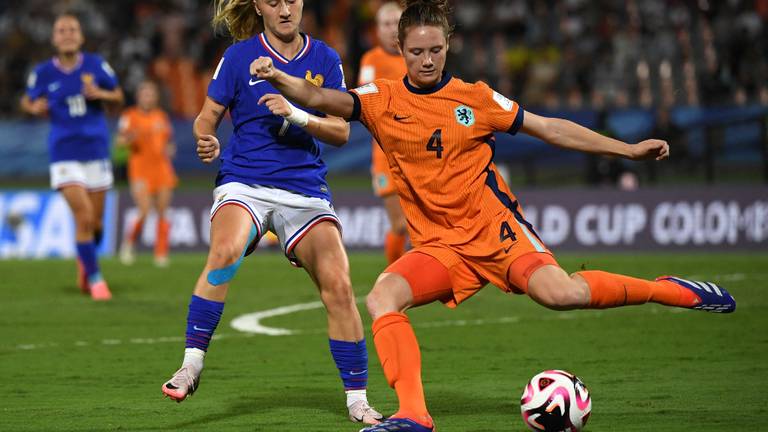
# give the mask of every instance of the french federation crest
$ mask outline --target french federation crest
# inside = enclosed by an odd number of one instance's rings
[[[456,107],[454,111],[456,120],[458,123],[466,127],[470,127],[475,124],[475,120],[474,113],[472,109],[463,105],[459,105],[461,106]]]

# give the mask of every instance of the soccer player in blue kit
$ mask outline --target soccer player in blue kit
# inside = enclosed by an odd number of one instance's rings
[[[224,24],[236,42],[226,50],[209,84],[208,96],[194,124],[198,155],[203,162],[209,163],[221,156],[211,212],[210,249],[206,264],[195,286],[188,310],[185,353],[182,367],[162,387],[163,394],[180,403],[198,387],[208,345],[220,319],[229,285],[243,259],[254,249],[261,236],[269,230],[276,233],[286,256],[294,265],[303,267],[317,286],[327,311],[330,350],[344,384],[350,420],[375,425],[383,416],[368,405],[366,393],[368,361],[362,323],[351,286],[348,261],[341,239],[341,226],[331,204],[330,192],[325,179],[327,169],[320,157],[320,141],[341,147],[349,138],[349,125],[343,119],[305,110],[290,104],[268,83],[250,75],[249,64],[260,56],[271,56],[278,68],[292,75],[304,78],[319,87],[346,90],[339,54],[322,42],[299,31],[303,6],[303,0],[216,0],[214,26]],[[235,129],[230,141],[223,151],[215,134],[218,124],[228,109]]]
[[[62,194],[72,211],[75,219],[75,235],[79,273],[78,282],[82,291],[98,301],[110,300],[112,294],[100,272],[96,251],[101,235],[105,193],[112,185],[113,179],[109,148],[110,137],[104,113],[104,104],[122,105],[124,97],[114,72],[107,62],[98,55],[81,51],[84,39],[78,18],[70,14],[62,14],[54,21],[52,41],[57,53],[52,59],[37,65],[29,76],[26,93],[20,102],[23,112],[40,117],[49,117],[51,124],[49,139],[50,170],[51,186]]]

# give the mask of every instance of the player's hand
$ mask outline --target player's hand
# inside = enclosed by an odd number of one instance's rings
[[[266,80],[271,81],[276,78],[279,72],[274,66],[271,58],[262,56],[253,61],[250,65],[250,74],[255,77]]]
[[[197,141],[197,154],[201,161],[205,163],[210,163],[220,156],[220,145],[218,139],[212,135],[201,135]]]
[[[29,111],[31,115],[38,116],[43,116],[47,115],[48,111],[48,103],[47,98],[41,97],[30,102],[29,107]]]
[[[638,161],[643,160],[662,160],[668,158],[670,154],[669,144],[665,141],[656,139],[648,139],[640,142],[632,146],[632,154],[630,159]]]
[[[264,104],[273,114],[278,116],[285,117],[289,116],[292,112],[292,108],[288,101],[282,96],[277,94],[265,94],[259,99],[258,104],[260,105]]]

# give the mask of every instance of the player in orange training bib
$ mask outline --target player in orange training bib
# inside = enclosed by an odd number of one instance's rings
[[[714,284],[664,276],[652,281],[599,271],[580,271],[570,275],[562,269],[525,218],[518,201],[502,180],[493,164],[494,132],[525,133],[562,148],[639,160],[668,158],[670,149],[665,141],[651,139],[631,145],[601,135],[566,120],[543,117],[524,111],[517,103],[490,89],[484,82],[468,84],[443,72],[450,33],[446,1],[409,0],[399,23],[399,39],[408,70],[407,77],[400,81],[378,80],[347,93],[315,88],[274,68],[269,58],[260,58],[251,63],[251,74],[268,81],[290,100],[307,107],[362,122],[383,147],[402,202],[414,248],[381,273],[367,299],[367,307],[373,319],[374,341],[386,378],[397,394],[400,409],[388,420],[360,432],[434,432],[434,424],[426,406],[421,378],[421,353],[405,310],[439,300],[453,308],[490,282],[505,291],[528,295],[540,305],[556,310],[609,308],[650,302],[713,312],[733,312],[737,304],[726,290]]]
[[[163,267],[168,265],[170,223],[166,214],[177,179],[170,159],[175,152],[175,146],[172,140],[173,130],[168,116],[159,106],[159,93],[156,83],[149,81],[145,81],[138,87],[136,95],[137,105],[124,111],[120,119],[119,126],[118,145],[129,146],[131,151],[128,163],[128,174],[131,193],[139,211],[138,216],[124,237],[120,252],[121,261],[125,264],[132,264],[134,260],[134,251],[136,242],[143,229],[144,223],[153,206],[156,213],[157,223],[154,256],[155,265]]]
[[[379,41],[379,45],[365,53],[361,60],[359,74],[359,85],[364,85],[376,79],[387,79],[398,80],[403,78],[407,71],[404,60],[400,54],[397,38],[398,24],[403,9],[395,2],[389,2],[382,5],[377,12],[376,17],[377,36]],[[374,193],[382,199],[390,224],[390,229],[386,235],[384,243],[387,260],[390,265],[405,253],[407,234],[407,225],[394,182],[390,173],[387,158],[378,143],[373,138],[372,143],[371,176]]]

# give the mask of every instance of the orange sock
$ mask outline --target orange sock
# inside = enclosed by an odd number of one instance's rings
[[[405,253],[406,237],[405,235],[396,234],[390,230],[386,235],[384,244],[385,248],[385,254],[387,258],[389,264],[391,264],[401,257]]]
[[[157,223],[157,230],[156,234],[155,251],[154,249],[155,256],[160,256],[164,257],[168,255],[169,247],[169,240],[170,224],[167,219],[159,219]]]
[[[583,271],[577,273],[586,280],[590,288],[591,298],[587,308],[600,309],[631,305],[635,305],[653,302],[671,306],[688,307],[695,303],[696,297],[691,291],[669,282],[656,282],[600,271]]]
[[[389,385],[395,389],[399,402],[399,411],[392,417],[403,418],[408,418],[431,428],[433,424],[426,407],[421,377],[421,360],[420,351],[417,340],[407,316],[403,313],[393,312],[381,316],[372,325],[375,346],[386,377]]]
[[[143,218],[139,218],[135,220],[132,228],[129,233],[127,238],[128,242],[132,244],[136,244],[136,242],[143,229],[144,220]]]

